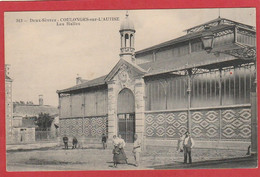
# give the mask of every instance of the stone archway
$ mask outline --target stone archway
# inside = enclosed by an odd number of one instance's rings
[[[129,143],[133,143],[134,139],[135,129],[135,99],[134,95],[130,89],[124,88],[124,89],[120,91],[118,95],[117,105],[117,109],[118,129],[118,134],[120,134],[125,141]]]

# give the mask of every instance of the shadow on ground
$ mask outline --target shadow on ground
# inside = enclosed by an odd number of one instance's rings
[[[40,159],[30,158],[29,160],[25,162],[25,164],[36,165],[61,165],[76,164],[84,164],[86,163],[78,162],[71,162],[61,161],[53,160],[49,161],[51,160]]]
[[[217,169],[222,168],[256,168],[257,166],[257,157],[255,156],[249,156],[245,157],[235,158],[216,160],[210,160],[194,162],[191,164],[185,164],[182,162],[174,161],[173,163],[161,165],[149,166],[149,168],[158,169],[206,169],[213,168]]]
[[[57,150],[72,150],[81,149],[83,150],[88,149],[92,149],[101,150],[104,148],[100,147],[101,148],[97,147],[85,147],[73,149],[72,148],[66,149],[63,147],[58,146],[54,147],[46,147],[31,149],[20,149],[20,148],[12,150],[6,150],[7,153],[18,152],[25,152],[38,151],[42,151]]]

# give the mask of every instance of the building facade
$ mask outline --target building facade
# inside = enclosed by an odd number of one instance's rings
[[[54,118],[58,116],[58,110],[56,107],[48,105],[44,105],[43,95],[39,95],[39,102],[38,104],[34,104],[31,102],[23,103],[25,102],[14,102],[13,105],[13,112],[14,116],[13,121],[13,143],[29,143],[37,141],[46,140],[51,140],[56,138],[55,129],[54,130],[54,134],[51,128],[52,127],[46,128],[41,128],[36,125],[36,122],[39,117],[40,114],[48,114],[54,121]]]
[[[6,127],[5,125],[6,131],[6,142],[7,144],[11,142],[12,142],[12,127],[13,121],[12,123],[13,115],[13,111],[12,94],[12,81],[13,81],[10,77],[10,65],[6,64],[5,67],[5,113],[6,117],[5,121]]]
[[[174,146],[181,135],[188,131],[196,141],[196,147],[233,148],[247,148],[251,140],[251,101],[250,93],[254,87],[256,76],[255,60],[241,57],[221,52],[227,50],[240,50],[248,46],[256,46],[256,32],[255,27],[240,23],[220,17],[211,21],[186,30],[187,34],[181,37],[135,52],[134,42],[135,38],[135,31],[134,24],[127,15],[125,19],[121,24],[119,32],[121,40],[120,59],[114,68],[106,75],[96,79],[82,82],[72,87],[57,91],[59,99],[60,131],[61,135],[74,136],[85,138],[100,137],[103,133],[107,133],[110,139],[114,135],[120,134],[129,143],[133,142],[133,134],[138,134],[142,139],[144,145],[166,145]],[[206,53],[201,38],[202,34],[209,25],[214,35],[214,48],[212,53]]]

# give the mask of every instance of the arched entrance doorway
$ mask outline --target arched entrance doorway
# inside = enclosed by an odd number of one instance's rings
[[[117,108],[118,126],[118,134],[120,134],[125,141],[129,143],[133,143],[134,139],[135,129],[135,101],[134,96],[131,90],[124,88],[126,89],[121,90],[118,96]]]

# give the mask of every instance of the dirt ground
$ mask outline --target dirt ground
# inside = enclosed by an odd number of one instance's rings
[[[61,147],[54,147],[50,148],[47,148],[35,150],[23,150],[7,151],[7,171],[60,171],[71,170],[69,171],[78,170],[127,170],[150,169],[154,169],[155,166],[168,164],[172,164],[173,168],[175,164],[178,165],[182,164],[183,160],[183,153],[177,152],[175,148],[165,147],[148,147],[146,151],[141,153],[141,162],[139,167],[134,167],[134,159],[133,155],[131,151],[131,147],[126,147],[125,151],[128,158],[128,164],[119,164],[117,168],[113,168],[112,155],[112,149],[108,149],[104,150],[98,147],[91,147],[80,149],[70,149],[66,150]],[[229,159],[227,158],[245,157],[247,152],[248,151],[234,150],[200,149],[193,149],[192,154],[193,162],[200,162],[210,160]]]

